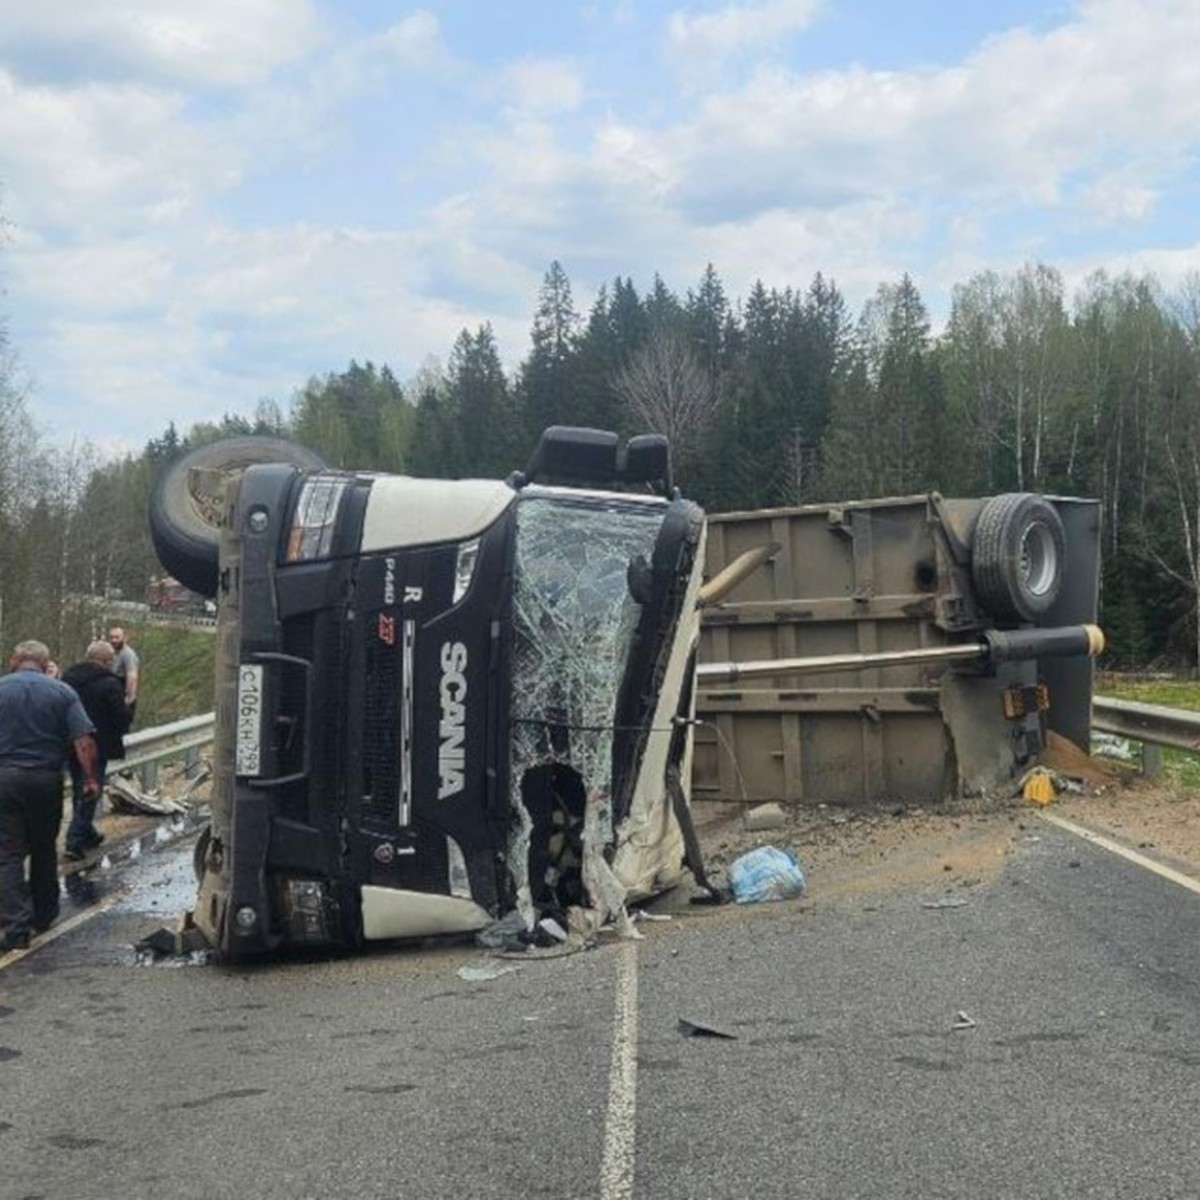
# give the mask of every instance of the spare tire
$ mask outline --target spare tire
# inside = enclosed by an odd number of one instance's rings
[[[1037,621],[1055,604],[1064,583],[1066,548],[1064,527],[1056,508],[1042,496],[1028,493],[1008,493],[987,500],[980,511],[972,541],[972,575],[977,597],[985,609],[997,620]]]
[[[319,455],[297,444],[278,437],[243,436],[221,440],[198,447],[167,467],[151,493],[148,516],[156,554],[166,571],[189,589],[209,598],[216,595],[218,584],[218,530],[224,503],[224,486],[226,479],[257,463],[285,462],[306,470],[320,470],[325,464]]]

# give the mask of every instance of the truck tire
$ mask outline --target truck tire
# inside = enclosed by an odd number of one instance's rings
[[[1045,615],[1057,600],[1064,582],[1066,555],[1065,533],[1060,516],[1052,504],[1040,495],[1028,493],[1006,493],[987,500],[979,514],[972,541],[972,577],[979,603],[997,620],[1035,622]]]
[[[320,470],[325,464],[317,454],[283,438],[245,435],[200,446],[167,467],[153,489],[149,504],[149,520],[156,553],[165,570],[186,587],[206,597],[216,596],[218,581],[218,529],[223,507],[223,479],[257,463],[286,462],[305,470]]]

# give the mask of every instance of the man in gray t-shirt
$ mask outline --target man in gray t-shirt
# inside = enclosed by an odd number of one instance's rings
[[[113,671],[122,681],[125,691],[125,699],[130,715],[131,726],[135,714],[140,681],[140,666],[139,657],[127,641],[123,627],[114,627],[109,630],[108,640],[114,651]]]
[[[73,752],[84,776],[83,791],[90,798],[100,795],[93,727],[74,689],[44,673],[50,658],[48,649],[42,642],[26,641],[16,647],[11,660],[12,672],[0,678],[0,923],[3,927],[0,954],[28,946],[31,933],[46,930],[58,915],[59,891],[55,845],[62,816],[64,767]],[[25,858],[29,858],[29,880],[25,878]]]

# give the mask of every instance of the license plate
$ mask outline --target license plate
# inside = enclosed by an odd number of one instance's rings
[[[262,691],[263,667],[256,665],[241,665],[238,674],[235,765],[236,774],[244,776],[258,776],[261,771],[261,735],[263,695]]]

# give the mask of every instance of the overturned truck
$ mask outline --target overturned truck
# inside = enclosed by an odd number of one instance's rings
[[[528,930],[545,914],[626,920],[626,903],[674,886],[686,866],[704,880],[689,812],[701,618],[771,556],[760,547],[704,583],[706,524],[702,511],[673,488],[666,440],[556,427],[546,431],[528,467],[503,481],[448,481],[330,470],[303,448],[274,439],[238,438],[198,449],[165,472],[152,497],[149,521],[163,567],[189,587],[217,600],[217,714],[211,824],[197,843],[195,924],[222,955],[240,961],[285,948],[476,931],[515,910]],[[985,672],[1002,660],[1094,653],[1095,634],[1081,628],[990,633],[971,627],[957,643],[958,658]],[[776,676],[804,666],[774,663]]]

